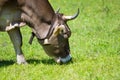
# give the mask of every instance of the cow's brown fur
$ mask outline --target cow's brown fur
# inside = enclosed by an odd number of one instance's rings
[[[13,43],[17,56],[17,61],[20,65],[22,63],[26,63],[26,62],[24,58],[23,53],[21,48],[22,44],[22,37],[19,28],[21,23],[25,23],[31,27],[33,32],[37,38],[40,43],[41,44],[48,55],[54,57],[55,59],[59,58],[60,59],[67,57],[68,58],[67,60],[69,61],[71,57],[67,55],[71,54],[70,53],[68,38],[70,37],[71,32],[66,22],[68,22],[62,17],[64,16],[58,13],[55,13],[53,9],[48,1],[49,0],[0,0],[0,31],[7,31],[10,36],[11,39]],[[48,40],[49,45],[44,45],[44,40]],[[56,35],[54,35],[54,32],[58,34]],[[61,27],[59,26],[62,26],[62,29],[60,29]],[[64,58],[63,61],[65,62]],[[56,31],[56,32],[54,31],[55,29]],[[64,29],[63,31],[61,30]],[[68,37],[65,37],[66,36]]]

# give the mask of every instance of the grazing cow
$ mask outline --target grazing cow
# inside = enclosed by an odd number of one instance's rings
[[[71,32],[67,24],[67,21],[70,20],[74,19],[78,16],[79,12],[79,8],[78,11],[75,15],[71,16],[66,16],[57,12],[55,12],[48,1],[49,0],[0,0],[0,31],[6,31],[9,35],[12,42],[13,43],[17,58],[17,63],[19,64],[23,64],[27,63],[25,59],[21,48],[22,44],[22,38],[20,30],[20,27],[26,24],[32,29],[32,34],[30,40],[30,42],[31,44],[34,37],[35,36],[38,40],[38,41],[42,46],[46,53],[50,56],[54,58],[57,63],[65,63],[71,60],[69,44],[68,38],[70,37],[71,33]]]

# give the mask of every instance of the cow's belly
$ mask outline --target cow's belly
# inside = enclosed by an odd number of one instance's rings
[[[8,7],[10,6],[6,7],[3,7],[0,11],[0,31],[5,31],[7,25],[8,27],[10,24],[11,23],[20,21],[21,17],[20,14],[21,16],[21,11],[19,9],[12,7]]]

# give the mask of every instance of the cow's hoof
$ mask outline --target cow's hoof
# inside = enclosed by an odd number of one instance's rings
[[[18,65],[23,64],[29,64],[26,62],[17,62],[17,64],[20,64]]]
[[[17,55],[17,64],[27,64],[26,60],[25,59],[23,54],[19,54],[21,55]]]

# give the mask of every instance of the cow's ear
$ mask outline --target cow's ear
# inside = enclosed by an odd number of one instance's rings
[[[64,25],[58,25],[60,26],[56,26],[52,34],[49,38],[48,40],[47,37],[44,41],[44,45],[49,45],[52,40],[52,39],[56,38],[59,34],[61,34],[64,29],[65,29]]]
[[[53,36],[57,36],[65,29],[64,25],[60,25],[58,26],[54,29]]]

